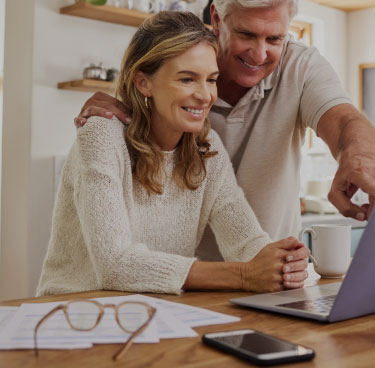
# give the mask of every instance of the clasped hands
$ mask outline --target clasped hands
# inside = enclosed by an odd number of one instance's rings
[[[290,237],[274,243],[271,243],[264,247],[251,261],[244,263],[241,270],[242,290],[247,290],[255,292],[273,292],[280,291],[284,289],[293,289],[303,287],[304,281],[307,277],[307,259],[311,252],[303,244],[293,237]]]

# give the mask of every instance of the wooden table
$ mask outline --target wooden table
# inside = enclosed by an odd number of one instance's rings
[[[151,296],[204,308],[240,317],[241,321],[235,323],[195,328],[200,337],[164,340],[157,344],[134,344],[124,358],[117,362],[112,361],[112,355],[118,350],[118,345],[95,345],[92,349],[51,351],[42,350],[39,356],[35,357],[33,351],[29,350],[11,351],[0,351],[0,367],[12,368],[17,367],[23,368],[34,367],[73,368],[130,367],[156,367],[171,368],[180,367],[191,368],[212,367],[216,368],[225,367],[233,368],[251,366],[248,363],[204,345],[201,341],[201,337],[204,333],[246,328],[256,329],[312,348],[317,352],[315,359],[309,362],[289,364],[283,367],[355,368],[360,367],[375,368],[375,316],[372,315],[332,324],[327,324],[243,308],[230,304],[227,299],[244,296],[244,292],[187,292],[179,296],[147,294]],[[104,291],[98,291],[10,301],[0,303],[0,305],[14,306],[26,302],[47,302],[84,297],[88,298],[121,295],[126,295],[126,293]]]

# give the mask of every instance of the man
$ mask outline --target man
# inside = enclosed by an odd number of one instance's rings
[[[342,88],[335,72],[327,62],[315,49],[291,40],[287,34],[290,21],[297,12],[298,0],[214,0],[211,6],[211,15],[213,30],[219,41],[220,49],[218,60],[220,75],[218,82],[218,100],[213,107],[209,117],[213,127],[220,135],[228,151],[234,166],[238,181],[265,231],[275,240],[291,235],[297,236],[300,226],[299,183],[300,149],[303,142],[306,127],[311,127],[328,145],[339,166],[328,198],[344,215],[363,220],[369,217],[375,194],[375,130],[366,118],[353,107]],[[99,93],[87,101],[76,121],[76,125],[84,124],[86,116],[95,115],[109,117],[114,113],[123,121],[126,117],[126,110],[121,104],[110,97]],[[359,187],[371,196],[368,204],[358,207],[350,199]],[[207,258],[216,259],[210,249]]]

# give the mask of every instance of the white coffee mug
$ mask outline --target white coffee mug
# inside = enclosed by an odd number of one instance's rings
[[[310,257],[313,263],[315,271],[323,277],[326,278],[341,278],[346,272],[350,263],[351,239],[351,225],[321,224],[319,225],[313,225],[309,228],[302,229],[299,235],[300,241],[303,241],[303,237],[306,232],[311,234],[312,242],[312,256]]]
[[[143,12],[147,13],[152,12],[154,11],[155,3],[151,0],[135,0],[137,1],[133,1],[133,9]]]

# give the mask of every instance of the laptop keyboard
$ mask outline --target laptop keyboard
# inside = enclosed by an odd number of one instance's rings
[[[327,296],[314,299],[288,303],[280,304],[277,306],[283,307],[299,309],[311,312],[329,314],[330,311],[333,305],[336,295],[330,295],[332,296]]]

